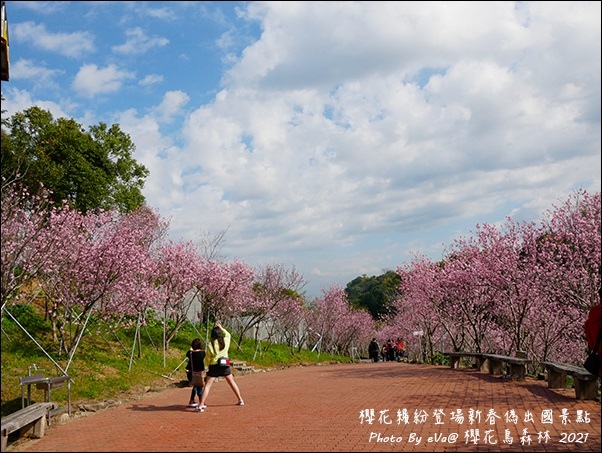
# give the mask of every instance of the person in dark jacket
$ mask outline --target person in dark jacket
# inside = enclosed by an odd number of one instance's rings
[[[396,359],[395,342],[391,339],[390,338],[387,342],[387,360],[390,361],[395,361]]]
[[[187,351],[186,356],[188,359],[188,364],[186,368],[188,380],[190,384],[192,380],[192,371],[199,372],[204,372],[205,368],[204,362],[206,354],[201,338],[196,338],[192,341],[191,348]],[[191,407],[197,407],[196,397],[198,397],[200,404],[201,397],[205,386],[192,385],[190,400],[188,406]]]
[[[376,342],[376,338],[372,338],[371,342],[370,342],[368,350],[369,354],[369,358],[374,362],[378,362],[379,361],[379,357],[380,347],[377,341]]]

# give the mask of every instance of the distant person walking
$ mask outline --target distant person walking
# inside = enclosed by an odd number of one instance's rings
[[[395,343],[391,338],[387,342],[387,360],[390,361],[394,361],[396,360]]]
[[[186,356],[188,359],[188,364],[186,368],[188,381],[192,387],[190,399],[188,406],[191,407],[197,407],[196,397],[200,400],[203,392],[204,386],[197,383],[193,382],[193,371],[196,373],[204,373],[205,368],[204,361],[206,355],[202,341],[200,338],[196,338],[192,341],[191,348],[187,351]]]
[[[374,362],[378,362],[379,361],[379,357],[380,347],[377,341],[376,342],[376,338],[372,338],[371,342],[370,342],[368,350],[369,354],[369,358]]]
[[[381,350],[381,357],[383,362],[386,362],[388,359],[388,347],[386,342],[385,342],[382,347]]]
[[[220,323],[216,323],[211,332],[211,342],[207,345],[207,349],[205,359],[205,363],[208,367],[205,387],[199,406],[195,409],[199,412],[204,412],[207,406],[205,404],[211,388],[215,379],[223,376],[228,383],[238,399],[237,405],[243,406],[244,404],[240,391],[232,375],[228,355],[231,338],[230,333],[222,327]],[[224,360],[228,360],[228,364],[219,364]]]
[[[398,361],[401,361],[401,359],[406,357],[405,342],[401,337],[398,337],[395,345],[397,358]]]

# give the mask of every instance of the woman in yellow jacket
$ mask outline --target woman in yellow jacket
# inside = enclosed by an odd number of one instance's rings
[[[201,400],[197,409],[198,412],[204,412],[207,407],[205,403],[210,391],[212,384],[217,377],[224,377],[234,392],[238,399],[237,405],[243,406],[244,402],[241,396],[240,391],[233,377],[228,359],[228,364],[220,364],[220,359],[227,359],[231,337],[230,333],[222,327],[220,323],[216,323],[211,332],[211,341],[207,346],[205,361],[207,369],[205,388],[202,394]]]

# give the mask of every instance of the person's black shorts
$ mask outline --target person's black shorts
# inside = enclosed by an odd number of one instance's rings
[[[210,365],[207,371],[207,376],[210,377],[221,377],[228,376],[232,374],[230,366]]]

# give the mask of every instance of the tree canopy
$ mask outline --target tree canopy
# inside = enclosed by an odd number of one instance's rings
[[[141,192],[149,172],[147,168],[136,162],[132,155],[135,147],[128,134],[124,133],[116,123],[109,127],[102,122],[86,130],[74,119],[61,118],[55,119],[49,111],[33,106],[2,121],[3,126],[1,150],[2,176],[5,180],[19,180],[33,194],[39,194],[42,186],[51,192],[52,201],[57,205],[68,204],[84,213],[101,209],[129,212],[144,204],[145,199]]]
[[[379,319],[382,315],[391,313],[392,308],[391,303],[398,294],[398,289],[401,279],[399,275],[393,271],[388,271],[383,274],[369,277],[365,275],[357,277],[346,285],[345,291],[348,297],[349,303],[356,307],[368,309],[374,320]]]

